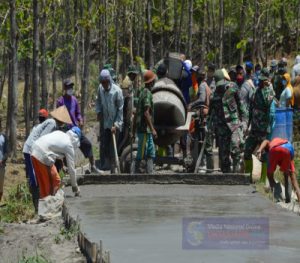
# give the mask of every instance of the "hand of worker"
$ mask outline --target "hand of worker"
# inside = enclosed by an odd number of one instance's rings
[[[81,128],[82,129],[84,125],[84,123],[82,119],[80,120],[79,121],[79,128]]]
[[[117,129],[114,125],[111,129],[111,133],[114,134],[116,134]]]
[[[158,135],[157,134],[156,130],[154,129],[152,130],[152,134],[154,138],[155,139],[156,139]]]
[[[260,160],[261,161],[262,154],[260,150],[257,150],[256,154],[255,154],[259,161]]]

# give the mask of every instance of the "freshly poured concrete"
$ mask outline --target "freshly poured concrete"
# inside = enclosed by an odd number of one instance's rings
[[[103,241],[104,249],[111,251],[111,263],[117,263],[181,263],[190,262],[194,263],[207,262],[300,262],[300,217],[286,211],[267,200],[259,194],[253,192],[253,188],[249,186],[202,186],[180,185],[95,185],[81,187],[82,197],[78,198],[71,197],[70,189],[67,189],[67,202],[71,215],[80,217],[82,229],[93,242]],[[187,217],[221,217],[268,217],[270,221],[270,246],[268,250],[182,250],[182,218]]]

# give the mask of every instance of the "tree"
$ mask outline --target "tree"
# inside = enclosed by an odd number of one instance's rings
[[[148,64],[151,69],[154,65],[153,48],[152,31],[152,18],[151,16],[152,2],[151,0],[147,0],[147,27],[148,43],[149,51],[148,49],[149,55],[149,57]]]
[[[16,143],[17,139],[17,119],[18,105],[17,96],[18,74],[18,61],[17,54],[18,50],[17,41],[17,34],[16,11],[16,0],[9,0],[10,16],[10,72],[9,70],[10,78],[9,85],[8,102],[8,106],[7,115],[9,119],[9,126],[7,127],[8,133],[9,142],[10,150],[14,159],[17,155],[17,147]]]
[[[33,114],[33,120],[34,124],[36,124],[38,120],[38,114],[40,106],[39,95],[40,94],[39,89],[39,59],[38,55],[39,51],[39,31],[38,27],[39,23],[39,2],[38,0],[34,0],[32,1],[33,13],[33,45],[32,66],[32,92]]]
[[[223,0],[219,0],[219,67],[222,67],[223,63],[223,44],[224,38],[223,40],[224,32],[224,4]]]
[[[81,101],[81,108],[82,116],[85,116],[85,110],[87,102],[88,96],[89,76],[90,55],[90,45],[91,27],[91,23],[87,18],[91,16],[92,4],[92,0],[88,0],[87,5],[87,9],[85,15],[86,20],[87,19],[88,23],[86,23],[85,28],[84,50],[84,57],[83,74],[81,86],[81,96],[82,94]]]
[[[41,22],[40,42],[41,52],[41,99],[42,97],[41,103],[41,107],[47,109],[48,109],[48,99],[47,78],[47,61],[46,44],[46,40],[47,20],[47,13],[46,9],[47,7],[46,0],[42,0],[41,2],[41,6],[42,14],[40,22]]]
[[[188,57],[192,58],[192,53],[193,35],[193,0],[189,0],[188,3],[189,3],[188,10],[189,11],[188,34],[187,52],[186,52]]]

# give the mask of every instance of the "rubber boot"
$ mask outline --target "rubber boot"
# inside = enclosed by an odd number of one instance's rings
[[[245,160],[245,173],[249,173],[250,175],[250,180],[251,184],[253,182],[252,178],[253,162],[252,160]]]
[[[267,173],[267,163],[265,162],[262,163],[261,175],[260,182],[264,184],[266,183]]]
[[[206,156],[206,166],[208,171],[206,172],[213,172],[214,168],[214,163],[213,156]]]
[[[154,163],[152,158],[148,158],[147,161],[147,165],[146,169],[148,174],[153,174],[154,172]]]

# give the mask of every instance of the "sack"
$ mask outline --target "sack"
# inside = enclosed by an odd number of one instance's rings
[[[54,197],[50,195],[42,199],[39,199],[38,212],[38,214],[41,220],[49,220],[53,218],[61,216],[63,203],[64,203],[64,193],[62,189],[59,189]]]

